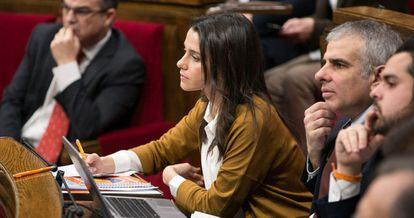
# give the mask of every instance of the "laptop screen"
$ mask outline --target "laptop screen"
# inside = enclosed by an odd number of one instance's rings
[[[107,208],[102,196],[94,180],[92,175],[89,170],[87,165],[83,159],[82,159],[80,154],[70,142],[63,135],[62,139],[64,147],[67,151],[73,163],[75,168],[83,180],[92,197],[93,201],[97,204],[98,208],[100,208],[102,212],[103,217],[113,217]]]

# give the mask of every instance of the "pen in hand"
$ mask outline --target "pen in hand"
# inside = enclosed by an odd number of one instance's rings
[[[77,138],[76,140],[76,145],[78,146],[78,150],[80,151],[81,156],[83,160],[86,160],[86,156],[81,144],[79,140]]]

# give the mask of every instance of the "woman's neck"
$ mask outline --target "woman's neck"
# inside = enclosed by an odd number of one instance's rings
[[[215,117],[218,113],[220,109],[221,101],[222,98],[221,98],[219,94],[215,94],[214,99],[214,101],[209,94],[205,93],[205,95],[210,103],[211,104],[211,108],[210,115],[211,117]]]

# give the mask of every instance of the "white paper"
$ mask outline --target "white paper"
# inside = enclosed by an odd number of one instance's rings
[[[67,177],[80,177],[79,173],[76,170],[73,164],[69,165],[63,166],[58,167],[58,170],[61,170],[65,172],[64,176]],[[134,171],[126,171],[126,172],[110,174],[96,174],[92,175],[95,177],[112,176],[130,176],[138,172]],[[53,176],[56,177],[57,171],[56,172],[52,172]]]

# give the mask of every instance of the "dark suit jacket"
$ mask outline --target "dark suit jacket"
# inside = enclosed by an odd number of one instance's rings
[[[363,165],[362,172],[362,177],[360,189],[360,193],[358,195],[348,199],[329,203],[328,201],[328,197],[325,197],[319,200],[317,205],[318,217],[337,218],[347,218],[351,217],[355,210],[360,198],[365,192],[368,186],[372,180],[374,172],[376,168],[379,164],[383,158],[383,155],[380,149]]]
[[[145,73],[144,64],[133,48],[119,31],[113,30],[109,40],[90,63],[80,79],[71,84],[62,92],[55,96],[56,101],[61,104],[70,121],[68,136],[71,141],[75,138],[84,139],[93,139],[103,132],[126,126],[131,118],[137,100],[140,87],[144,81]],[[36,27],[33,32],[28,44],[25,55],[15,74],[11,84],[6,89],[0,107],[0,136],[9,136],[17,139],[21,138],[21,130],[24,124],[43,103],[53,76],[52,69],[56,64],[51,53],[50,44],[55,34],[62,26],[55,24],[44,24]]]
[[[306,165],[301,180],[313,195],[311,214],[316,213],[319,218],[329,217],[332,218],[346,218],[352,215],[361,196],[365,191],[372,178],[372,174],[374,170],[383,157],[380,149],[364,164],[362,171],[362,177],[360,189],[360,194],[349,199],[328,203],[328,196],[320,196],[324,198],[318,199],[319,190],[321,182],[322,174],[324,168],[330,155],[334,150],[336,138],[340,130],[347,127],[350,123],[346,117],[340,119],[329,136],[321,153],[320,168],[316,176],[311,179],[308,179],[308,174],[306,170]]]
[[[301,180],[313,195],[311,213],[318,211],[318,207],[320,203],[318,199],[320,197],[318,196],[319,192],[322,175],[323,170],[331,153],[334,151],[335,142],[338,134],[340,130],[349,125],[349,119],[343,116],[337,123],[334,127],[331,133],[328,137],[325,143],[324,149],[321,151],[320,168],[317,174],[312,179],[308,178],[308,174],[305,166],[302,176]]]

